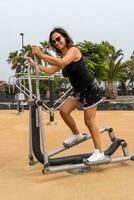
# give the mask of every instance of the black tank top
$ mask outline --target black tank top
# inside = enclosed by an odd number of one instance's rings
[[[64,77],[68,77],[72,86],[76,92],[81,92],[83,89],[92,87],[93,83],[95,79],[90,73],[87,67],[84,62],[83,58],[82,57],[79,61],[70,63],[70,64],[66,66],[64,67],[66,68],[62,69],[62,73]]]

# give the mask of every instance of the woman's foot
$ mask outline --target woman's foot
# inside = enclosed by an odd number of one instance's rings
[[[63,143],[65,147],[66,146],[69,146],[78,142],[84,139],[85,137],[85,135],[81,134],[72,134],[69,138],[65,139]]]
[[[87,162],[91,163],[89,162],[95,162],[104,160],[105,158],[104,152],[101,152],[97,149],[95,149],[92,154],[88,159],[87,157]]]

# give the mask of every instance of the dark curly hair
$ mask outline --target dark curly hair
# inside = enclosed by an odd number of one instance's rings
[[[57,27],[55,28],[51,31],[51,32],[49,36],[49,42],[53,50],[60,56],[62,55],[60,50],[53,44],[52,37],[53,33],[58,33],[62,35],[65,39],[67,47],[69,48],[73,46],[74,44],[71,38],[66,31],[62,28]]]

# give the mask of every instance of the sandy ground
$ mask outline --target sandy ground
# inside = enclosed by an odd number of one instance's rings
[[[16,114],[15,110],[6,110],[0,111],[0,142],[1,140],[0,149],[0,200],[55,200],[53,199],[62,200],[127,200],[133,200],[134,182],[134,162],[129,161],[122,163],[106,165],[95,167],[88,173],[81,175],[74,175],[64,172],[49,174],[42,174],[42,165],[39,163],[33,166],[29,166],[28,161],[28,111],[26,111],[20,115]],[[117,136],[126,140],[127,141],[130,153],[134,153],[134,111],[97,111],[97,122],[99,127],[112,126],[115,131]],[[65,125],[57,112],[55,116],[58,125],[50,126],[46,125],[45,128],[47,135],[48,150],[51,151],[55,149],[61,148],[61,145],[64,139],[68,136],[69,130]],[[87,152],[91,151],[94,148],[91,140],[83,143],[61,154],[63,155]],[[88,132],[83,122],[83,111],[74,111],[73,115],[77,122],[78,126],[82,132]],[[105,149],[111,143],[106,133],[101,134],[102,146]],[[113,157],[123,155],[120,148]],[[45,125],[48,121],[48,115],[44,113],[45,117]]]

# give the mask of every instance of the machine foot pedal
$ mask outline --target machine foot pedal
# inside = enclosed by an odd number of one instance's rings
[[[89,140],[89,134],[85,133],[82,133],[83,137],[83,138],[76,141],[69,145],[64,143],[63,144],[63,145],[65,148],[69,148],[82,142],[87,140],[88,138]]]
[[[98,165],[97,164],[109,163],[111,161],[111,157],[107,157],[104,159],[99,161],[93,162],[86,161],[88,160],[85,158],[83,159],[83,163],[87,165],[96,165],[94,164]]]

